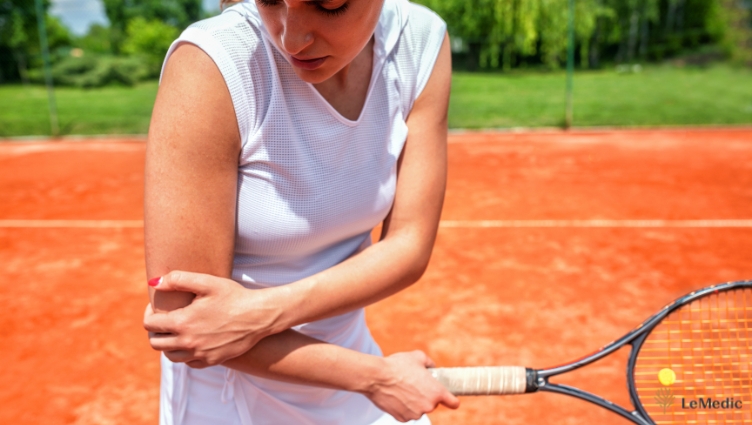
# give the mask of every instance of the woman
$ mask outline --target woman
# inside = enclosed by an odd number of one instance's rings
[[[449,46],[444,23],[431,11],[403,0],[258,0],[229,5],[221,15],[192,25],[170,48],[154,110],[147,149],[145,206],[147,270],[151,299],[144,321],[153,348],[162,352],[161,424],[312,424],[351,425],[384,424],[413,420],[429,423],[424,415],[441,403],[455,409],[459,401],[432,378],[426,369],[434,364],[421,351],[382,357],[365,324],[363,308],[416,282],[427,266],[438,226],[446,175],[446,120],[451,70]],[[370,231],[383,221],[381,240],[371,246]]]

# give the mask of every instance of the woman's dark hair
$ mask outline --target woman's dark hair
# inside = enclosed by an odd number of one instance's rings
[[[242,2],[244,0],[220,0],[220,8],[223,9],[234,4]]]

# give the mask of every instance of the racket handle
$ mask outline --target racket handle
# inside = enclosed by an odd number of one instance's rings
[[[473,367],[439,368],[429,369],[432,375],[454,395],[504,395],[519,394],[536,391],[535,372],[524,367],[512,366],[500,366],[496,367]]]

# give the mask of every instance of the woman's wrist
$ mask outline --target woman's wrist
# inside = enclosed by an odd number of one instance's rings
[[[313,306],[311,293],[316,281],[310,277],[290,284],[264,289],[270,291],[269,296],[269,302],[274,308],[277,313],[275,316],[274,326],[275,332],[280,332],[317,319],[312,319],[310,310]]]
[[[367,355],[360,363],[358,372],[353,374],[354,379],[349,384],[345,390],[362,394],[368,396],[378,391],[377,390],[394,379],[390,374],[390,370],[385,358],[379,356]]]
[[[258,323],[254,323],[260,316],[260,311],[263,312],[262,316],[266,322],[261,324],[261,331],[262,337],[268,336],[280,333],[291,328],[296,325],[294,311],[290,304],[290,299],[291,291],[284,286],[253,290],[245,290],[244,314],[241,316],[248,320],[249,326],[258,329]]]

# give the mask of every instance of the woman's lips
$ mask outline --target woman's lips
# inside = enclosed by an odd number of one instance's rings
[[[313,59],[299,59],[293,56],[290,56],[292,64],[297,67],[307,70],[314,70],[318,68],[323,64],[326,59],[326,57],[317,58]]]

